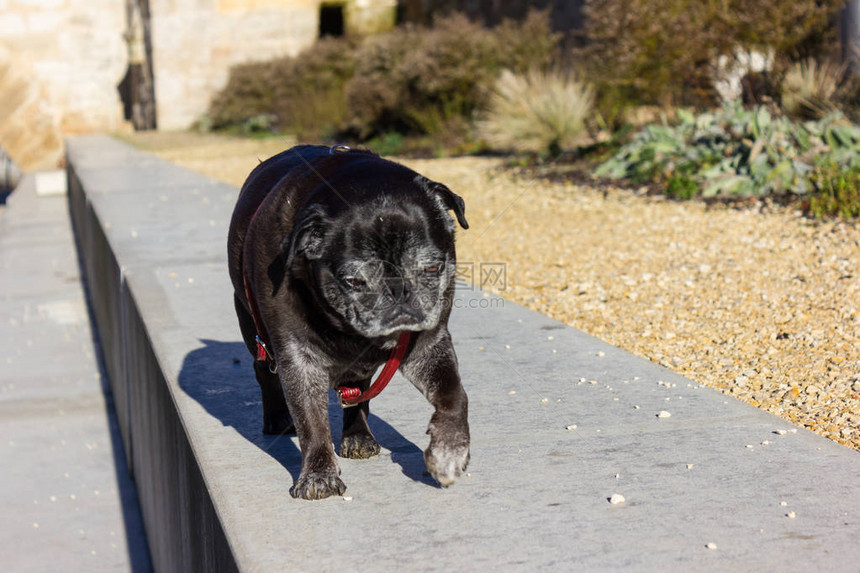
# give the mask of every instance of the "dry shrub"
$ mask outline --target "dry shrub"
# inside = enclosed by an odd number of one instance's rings
[[[781,101],[782,109],[790,116],[799,119],[819,119],[838,109],[835,101],[845,67],[830,61],[819,62],[811,58],[793,64],[787,71],[781,83]]]
[[[798,54],[798,50],[814,50],[819,43],[832,41],[829,18],[845,3],[841,0],[798,0],[790,3],[779,0],[726,0],[719,2],[700,0],[587,0],[584,10],[587,22],[584,28],[587,44],[579,53],[588,64],[589,76],[595,78],[600,96],[600,108],[607,111],[624,104],[690,105],[708,107],[718,102],[713,87],[718,56],[733,57],[739,51],[774,51],[787,57]]]
[[[275,61],[248,63],[235,66],[231,69],[227,85],[215,96],[210,104],[206,119],[207,123],[214,129],[222,129],[241,126],[256,116],[272,113],[274,107],[276,79],[285,76],[285,71],[291,67],[289,59],[279,59]]]
[[[465,137],[474,113],[484,108],[496,78],[504,67],[519,71],[548,67],[555,57],[560,36],[552,32],[547,12],[533,12],[522,22],[506,21],[491,30],[456,14],[439,20],[429,29],[407,26],[362,41],[350,39],[324,39],[295,58],[284,58],[264,63],[245,64],[233,68],[228,85],[211,103],[208,120],[213,128],[249,129],[267,125],[276,131],[296,133],[300,139],[315,138],[347,133],[365,139],[393,132],[430,135],[435,138],[456,141]]]
[[[431,30],[407,26],[385,35],[369,38],[360,50],[355,75],[346,88],[353,127],[362,138],[390,131],[437,135],[452,131],[462,131],[476,110],[484,108],[493,83],[503,68],[523,70],[533,67],[547,67],[552,60],[560,37],[551,31],[547,14],[534,12],[522,23],[506,22],[495,29],[487,29],[461,15],[454,15],[439,20]]]
[[[350,39],[324,38],[295,58],[287,57],[265,62],[238,65],[233,68],[227,85],[213,100],[208,114],[212,127],[216,129],[232,127],[247,130],[258,123],[259,117],[271,117],[271,129],[293,133],[301,138],[328,135],[341,129],[346,123],[347,109],[344,84],[354,73],[356,41]]]
[[[554,72],[532,71],[524,75],[515,74],[506,70],[498,80],[489,105],[489,110],[478,124],[478,132],[490,146],[498,149],[556,155],[562,151],[573,149],[586,127],[586,119],[590,114],[594,100],[592,88],[571,75]]]

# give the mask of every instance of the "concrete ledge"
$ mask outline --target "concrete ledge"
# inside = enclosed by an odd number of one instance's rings
[[[468,394],[473,437],[471,474],[445,491],[422,474],[430,407],[399,375],[373,404],[371,425],[384,452],[373,460],[340,460],[350,500],[296,501],[288,493],[301,464],[295,438],[262,436],[258,389],[234,318],[225,254],[227,227],[238,190],[171,165],[102,135],[68,140],[70,199],[126,447],[137,486],[156,570],[375,570],[451,570],[669,570],[673,571],[854,570],[860,557],[859,454],[708,389],[515,304],[467,287],[459,291],[451,325]],[[331,402],[335,443],[339,443],[339,408]],[[615,506],[607,501],[613,493],[624,494],[626,502]]]

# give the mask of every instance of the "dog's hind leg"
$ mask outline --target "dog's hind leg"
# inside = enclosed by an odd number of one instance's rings
[[[343,414],[343,428],[339,454],[342,458],[365,459],[377,455],[380,451],[380,447],[372,434],[368,425],[369,409],[369,401],[364,401],[355,406],[345,408]],[[364,380],[356,385],[363,393],[368,387],[371,380]]]
[[[294,434],[296,430],[289,411],[278,376],[270,372],[268,362],[255,360],[254,369],[261,391],[263,410],[263,434]]]
[[[295,427],[291,418],[289,411],[278,376],[270,372],[268,364],[264,361],[254,360],[254,367],[255,375],[261,390],[261,394],[263,410],[263,434],[288,434],[295,433]],[[256,328],[252,318],[238,298],[234,296],[234,301],[238,318],[244,341],[253,356],[256,352]]]

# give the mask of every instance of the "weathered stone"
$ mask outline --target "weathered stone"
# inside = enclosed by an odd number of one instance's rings
[[[47,90],[35,77],[32,69],[22,58],[18,57],[9,50],[0,45],[0,145],[23,171],[54,168],[59,165],[63,155],[62,139],[58,124],[56,111],[47,104]]]

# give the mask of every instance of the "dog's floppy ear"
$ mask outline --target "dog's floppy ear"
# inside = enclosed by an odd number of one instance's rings
[[[292,230],[283,240],[281,244],[281,250],[283,254],[286,268],[289,269],[296,256],[303,256],[310,260],[319,259],[322,255],[323,240],[328,224],[328,218],[321,209],[311,208],[301,216]]]
[[[453,210],[458,222],[463,229],[468,229],[469,225],[465,217],[465,204],[462,198],[453,192],[446,186],[419,175],[416,179],[416,182],[425,189],[424,190],[440,199],[445,208]]]

